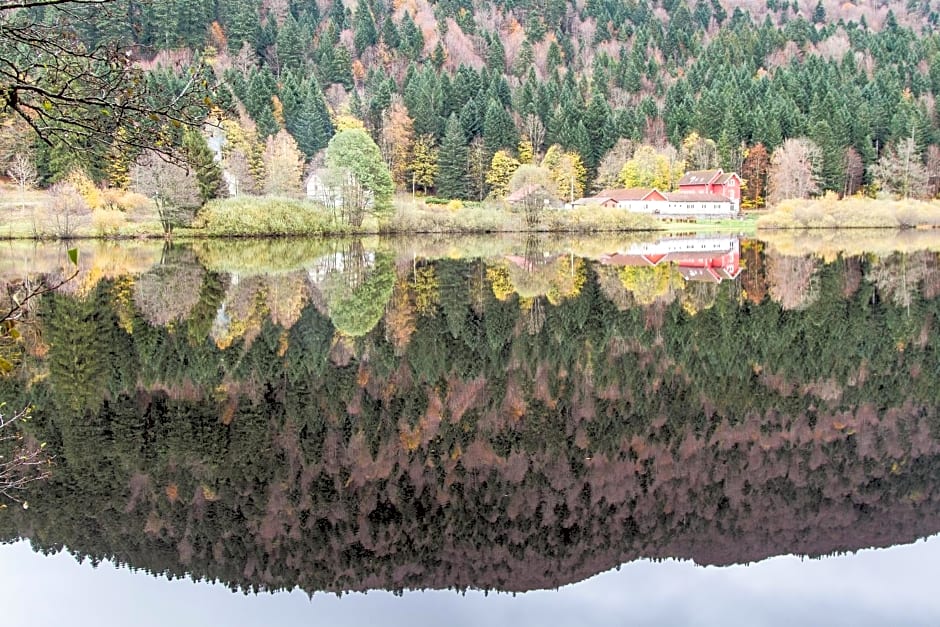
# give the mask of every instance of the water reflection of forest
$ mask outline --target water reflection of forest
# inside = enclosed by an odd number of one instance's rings
[[[2,538],[28,537],[43,551],[64,547],[93,559],[110,558],[151,572],[217,579],[233,586],[260,589],[348,590],[459,587],[523,590],[568,584],[638,557],[681,557],[712,564],[748,562],[783,553],[817,555],[906,542],[940,531],[939,346],[940,267],[937,254],[924,252],[819,258],[770,252],[760,241],[696,240],[697,253],[655,250],[642,243],[598,246],[592,255],[578,256],[541,241],[521,241],[491,256],[459,260],[355,242],[332,245],[291,262],[289,248],[252,252],[265,273],[208,245],[157,251],[150,264],[125,274],[88,260],[81,280],[41,303],[39,330],[27,334],[19,377],[0,381],[4,400],[35,405],[31,431],[58,455],[55,476],[30,497],[30,508],[0,512]],[[715,269],[716,279],[688,269],[696,264]]]

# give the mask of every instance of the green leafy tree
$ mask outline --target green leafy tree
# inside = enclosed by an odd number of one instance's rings
[[[392,208],[391,204],[394,186],[390,172],[382,156],[379,148],[368,134],[362,129],[355,128],[340,131],[330,141],[326,150],[326,164],[330,172],[331,184],[338,187],[342,196],[342,207],[345,218],[352,226],[360,226],[366,213],[370,212],[379,216],[388,214]]]

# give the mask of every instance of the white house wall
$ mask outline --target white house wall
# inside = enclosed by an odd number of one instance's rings
[[[661,201],[649,200],[640,200],[638,201],[633,200],[629,201],[619,201],[617,205],[620,208],[625,209],[631,212],[640,213],[652,214],[660,205],[665,204]]]
[[[665,215],[698,216],[702,215],[713,216],[731,216],[736,215],[732,202],[700,202],[678,201],[664,201],[657,203],[660,215]]]

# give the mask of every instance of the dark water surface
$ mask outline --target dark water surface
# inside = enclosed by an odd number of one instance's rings
[[[940,571],[937,539],[912,544],[940,532],[940,261],[933,238],[919,233],[884,241],[855,234],[843,238],[756,240],[723,235],[640,238],[197,243],[190,245],[86,246],[81,277],[40,303],[15,375],[0,380],[0,394],[9,407],[34,406],[28,432],[56,456],[53,477],[28,491],[29,507],[1,510],[0,588],[17,624],[330,624],[795,624],[936,624],[940,610],[933,588]],[[0,279],[11,281],[25,271],[55,273],[63,255],[56,249],[15,247],[0,253]]]

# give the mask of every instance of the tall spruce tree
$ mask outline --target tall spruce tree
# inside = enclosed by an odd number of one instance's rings
[[[503,106],[495,99],[489,99],[483,123],[483,133],[484,145],[491,155],[501,148],[513,149],[518,145],[519,135],[512,118]]]
[[[281,98],[286,128],[295,139],[301,151],[309,158],[326,146],[332,134],[332,127],[323,94],[317,82],[313,78],[298,79],[296,75],[289,73],[284,77]]]
[[[223,183],[222,170],[215,158],[215,154],[209,146],[206,139],[200,131],[194,129],[186,130],[183,139],[183,148],[187,161],[194,171],[198,182],[200,197],[203,202],[219,197],[222,193]]]
[[[444,136],[439,153],[437,176],[435,182],[437,194],[444,197],[463,199],[468,198],[468,147],[464,132],[456,115],[452,114],[446,123]]]

